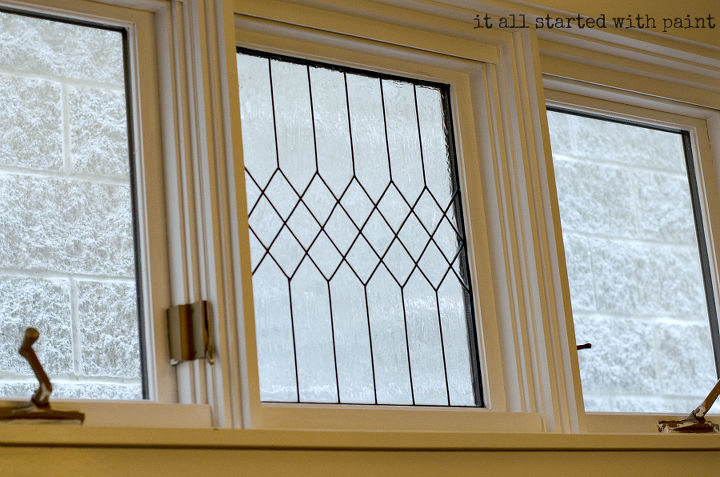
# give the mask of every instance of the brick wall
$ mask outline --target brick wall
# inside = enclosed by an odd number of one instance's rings
[[[42,333],[35,348],[55,387],[54,398],[141,399],[141,389],[127,133],[121,33],[9,14],[0,13],[0,396],[29,396],[36,385],[30,366],[16,353],[26,326],[35,326]]]
[[[707,311],[681,135],[555,112],[548,115],[577,343],[592,342],[592,349],[579,351],[581,377],[586,409],[594,411],[624,411],[689,412],[701,401],[716,381]]]

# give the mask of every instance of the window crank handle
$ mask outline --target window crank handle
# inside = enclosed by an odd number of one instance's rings
[[[39,337],[39,331],[31,327],[26,329],[24,339],[19,350],[19,354],[25,358],[29,363],[35,374],[40,384],[37,390],[32,397],[32,401],[37,407],[41,408],[48,407],[48,401],[53,388],[48,376],[42,366],[33,348],[32,347]]]

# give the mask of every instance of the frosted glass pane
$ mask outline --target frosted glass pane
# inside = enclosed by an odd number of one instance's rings
[[[699,403],[717,381],[704,284],[681,134],[557,112],[548,112],[556,180],[577,344],[591,342],[592,348],[578,352],[585,407],[587,411],[688,413]]]
[[[448,110],[443,100],[444,88],[275,57],[269,60],[258,53],[239,52],[241,110],[243,115],[243,141],[248,187],[250,238],[261,382],[261,398],[266,401],[324,402],[340,403],[473,406],[481,403],[475,340],[472,301],[460,278],[468,275],[463,243],[453,150],[448,133]],[[280,162],[274,154],[275,130]]]
[[[411,277],[404,290],[404,297],[409,342],[410,346],[410,359],[413,377],[413,386],[415,402],[419,404],[442,405],[447,403],[447,393],[445,383],[445,367],[443,351],[443,345],[441,341],[440,324],[435,293],[427,281],[417,270]]]
[[[313,108],[317,150],[318,167],[320,173],[336,196],[339,197],[352,179],[353,173],[352,154],[350,144],[348,114],[344,83],[344,76],[341,72],[322,68],[310,68],[313,93]]]
[[[307,67],[280,61],[272,60],[271,67],[273,83],[272,87],[274,99],[274,115],[277,132],[277,143],[280,166],[296,190],[300,191],[306,188],[316,169],[314,150],[313,123],[310,108],[310,96]]]
[[[300,391],[300,400],[304,402],[338,402],[334,364],[334,339],[332,331],[330,315],[329,288],[326,280],[309,260],[305,260],[291,282],[292,308],[295,330],[295,339],[297,350],[298,382]]]
[[[389,181],[388,158],[384,131],[383,106],[379,79],[347,73],[347,86],[353,149],[355,161],[355,173],[374,202],[379,200]]]
[[[267,401],[289,401],[297,399],[297,394],[293,342],[293,335],[289,297],[289,282],[272,259],[265,259],[253,276],[254,287],[262,289],[263,293],[254,295],[258,352],[258,362],[260,382],[261,399]]]
[[[412,84],[396,81],[382,81],[387,122],[388,146],[390,153],[393,180],[401,193],[410,204],[414,203],[424,187],[423,172],[423,164],[421,160],[420,140],[416,115],[414,88]]]
[[[273,101],[270,83],[270,63],[268,59],[244,55],[237,55],[237,62],[239,88],[241,121],[242,125],[242,138],[245,166],[247,171],[257,183],[261,189],[266,186],[277,166],[277,151],[275,137],[275,129],[272,102]]]
[[[358,278],[354,275],[347,265],[343,265],[331,282],[331,296],[333,304],[333,319],[335,327],[338,373],[341,402],[364,403],[374,403],[374,386],[365,296],[365,290]]]
[[[26,327],[36,327],[41,333],[35,348],[54,385],[53,397],[93,399],[143,399],[139,336],[135,254],[122,33],[115,31],[0,12],[0,264],[0,315],[3,321],[0,336],[0,396],[28,398],[37,386],[31,368],[16,352]]]
[[[376,386],[378,402],[382,404],[413,404],[410,386],[410,375],[404,326],[404,313],[400,287],[395,282],[384,266],[381,266],[371,280],[367,287],[368,309],[370,318],[375,366]]]

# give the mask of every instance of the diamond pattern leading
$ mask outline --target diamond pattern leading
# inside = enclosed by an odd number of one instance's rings
[[[279,342],[277,337],[257,336],[260,349],[270,350],[259,357],[262,400],[269,401],[324,402],[458,406],[482,406],[476,336],[451,125],[447,86],[318,64],[239,49],[238,64],[243,132],[252,132],[252,147],[244,147],[253,274],[267,270],[283,275],[282,283],[254,287],[255,302],[262,303],[286,289],[288,307],[256,307],[257,330],[291,329],[291,342]],[[272,349],[292,350],[295,370],[279,373],[280,363],[273,362]],[[257,120],[274,126],[263,130],[252,122]],[[260,80],[257,68],[262,64],[268,76]],[[445,343],[454,343],[450,355]]]

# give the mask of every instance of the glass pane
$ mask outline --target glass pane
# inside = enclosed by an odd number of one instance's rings
[[[138,321],[138,308],[124,64],[122,32],[0,12],[0,179],[0,317],[3,329],[0,335],[0,396],[28,398],[37,386],[31,367],[16,353],[26,327],[36,327],[41,333],[35,348],[52,381],[56,398],[139,399],[143,397]]]
[[[238,56],[245,165],[249,182],[250,222],[255,298],[261,395],[264,401],[326,402],[376,404],[481,406],[481,401],[471,298],[465,287],[467,270],[454,156],[445,88],[278,57],[267,58],[258,53],[242,51]]]
[[[560,112],[550,111],[548,117],[577,344],[590,342],[593,347],[578,352],[585,407],[587,411],[688,413],[703,399],[717,380],[704,284],[682,134]]]

